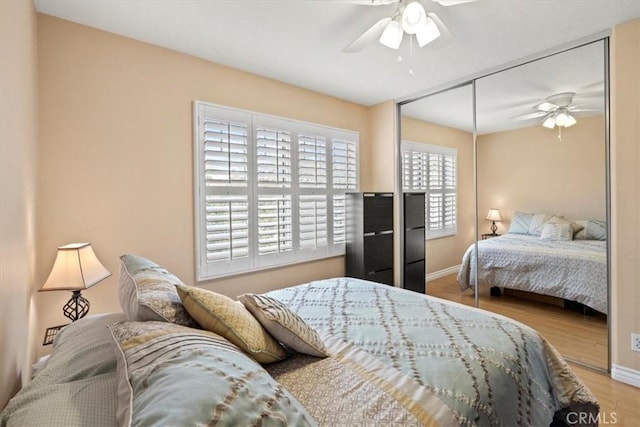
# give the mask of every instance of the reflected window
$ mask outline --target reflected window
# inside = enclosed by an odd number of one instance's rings
[[[457,182],[456,178],[457,152],[456,148],[402,141],[402,164],[403,192],[414,191],[425,192],[425,212],[426,236],[427,240],[441,237],[455,235],[457,231]]]

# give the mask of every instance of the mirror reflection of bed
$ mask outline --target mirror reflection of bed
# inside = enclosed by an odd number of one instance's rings
[[[476,132],[474,136],[471,108],[473,100],[460,95],[460,88],[423,98],[403,106],[402,139],[433,144],[435,139],[449,145],[455,130],[467,146],[458,149],[457,235],[427,240],[427,294],[475,306],[475,236],[477,232],[478,307],[511,317],[535,328],[555,345],[567,359],[603,369],[608,369],[608,330],[607,323],[608,287],[607,268],[606,149],[604,103],[604,41],[599,41],[490,75],[476,80]],[[554,122],[562,111],[568,113],[577,122],[565,128]],[[474,189],[473,165],[466,164],[464,159],[475,149],[476,193]],[[455,111],[464,117],[456,124],[444,116]],[[467,214],[474,214],[477,197],[477,225]],[[493,228],[496,213],[500,217]]]

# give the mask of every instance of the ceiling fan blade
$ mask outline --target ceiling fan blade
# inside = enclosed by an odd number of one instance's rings
[[[472,2],[477,0],[431,0],[443,6],[451,6]]]
[[[345,2],[347,3],[368,6],[374,6],[387,5],[395,3],[396,3],[400,0],[346,0]]]
[[[427,45],[428,46],[435,49],[440,49],[450,44],[456,38],[444,23],[438,16],[437,14],[432,12],[428,12],[427,16],[433,20],[440,31],[440,36],[435,40]]]
[[[516,116],[511,118],[511,120],[518,121],[522,121],[540,118],[542,118],[548,115],[548,112],[539,111],[537,112],[532,113]]]
[[[378,39],[382,34],[387,25],[391,22],[392,18],[388,17],[382,19],[376,23],[367,30],[342,50],[346,53],[353,53],[358,52],[365,48],[369,44],[374,41]]]
[[[587,108],[573,107],[569,107],[568,110],[570,112],[603,112],[603,109],[597,108]]]
[[[534,106],[533,108],[540,111],[545,112],[549,112],[554,110],[558,108],[559,106],[555,104],[545,101]]]

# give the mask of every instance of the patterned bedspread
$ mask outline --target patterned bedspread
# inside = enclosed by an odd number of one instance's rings
[[[0,414],[0,426],[193,426],[198,425],[235,426],[346,426],[355,427],[458,426],[548,426],[557,421],[597,420],[598,402],[555,351],[534,329],[491,313],[385,285],[348,278],[334,278],[268,293],[293,309],[320,333],[331,355],[324,359],[298,354],[283,361],[262,366],[231,343],[212,332],[157,321],[127,322],[121,314],[88,316],[68,326],[57,336],[52,355],[35,378],[11,400]]]
[[[508,234],[500,237],[478,241],[478,283],[483,284],[553,296],[579,302],[600,312],[607,313],[607,281],[606,242],[593,240],[547,241],[535,236]],[[476,258],[473,244],[464,255],[457,279],[462,290],[472,287],[475,280],[472,266]]]
[[[356,371],[373,378],[374,382],[419,412],[429,410],[431,415],[420,422],[426,425],[451,422],[462,425],[511,426],[549,426],[557,412],[574,410],[597,413],[597,403],[587,388],[572,372],[558,353],[533,329],[498,315],[392,287],[349,278],[341,278],[315,282],[268,293],[287,304],[325,337],[344,361]],[[341,376],[332,375],[330,365],[333,357],[315,365],[306,376],[298,374],[297,382],[284,382],[285,387],[307,408],[313,407],[316,394],[304,391],[310,383],[319,384],[314,378],[324,378],[327,385]],[[286,365],[302,362],[293,360],[267,367],[278,381],[288,380],[282,373],[294,371]],[[318,394],[322,396],[332,393],[318,385]],[[319,424],[332,425],[316,418]]]

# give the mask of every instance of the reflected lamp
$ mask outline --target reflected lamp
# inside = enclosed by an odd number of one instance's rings
[[[492,234],[496,235],[497,228],[496,221],[498,222],[502,221],[500,214],[498,209],[492,208],[491,208],[488,213],[485,219],[488,220],[492,221],[492,224],[490,228],[492,232]]]

